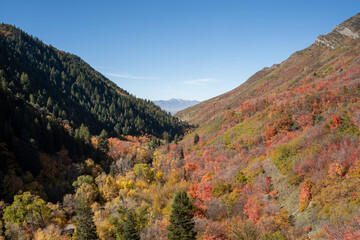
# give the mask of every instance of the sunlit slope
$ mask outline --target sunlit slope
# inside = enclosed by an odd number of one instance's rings
[[[278,239],[355,239],[350,237],[359,236],[357,221],[360,215],[360,185],[360,85],[360,41],[359,37],[360,13],[336,27],[329,35],[320,36],[312,46],[295,53],[282,63],[259,71],[239,87],[229,92],[179,112],[177,116],[199,126],[195,131],[187,135],[182,142],[186,147],[185,158],[185,167],[187,179],[191,179],[190,194],[195,198],[201,214],[214,226],[236,221],[240,229],[250,221],[261,234],[282,234],[288,238],[273,238]],[[196,133],[201,137],[197,144],[192,143]],[[212,231],[208,227],[204,235]]]
[[[289,99],[289,95],[294,98],[310,93],[336,89],[344,86],[350,84],[347,80],[351,74],[352,79],[357,66],[356,61],[359,49],[359,24],[360,13],[344,22],[327,35],[321,35],[314,44],[307,48],[293,54],[286,60],[279,64],[274,64],[271,68],[266,68],[256,73],[240,86],[231,91],[179,112],[175,115],[182,119],[194,124],[203,124],[213,119],[220,119],[222,114],[229,109],[236,111],[237,113],[247,111],[252,114],[270,104],[275,100]],[[349,34],[349,36],[339,33],[340,29],[346,29],[350,31],[341,31]],[[252,108],[247,110],[247,105],[252,106]],[[263,104],[263,100],[270,103]]]

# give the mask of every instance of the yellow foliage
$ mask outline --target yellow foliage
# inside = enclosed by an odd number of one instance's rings
[[[62,240],[69,239],[66,235],[62,235],[61,232],[62,232],[60,228],[60,227],[57,226],[53,224],[50,224],[50,225],[43,229],[39,229],[35,232],[34,236],[34,240]]]
[[[340,178],[327,177],[317,183],[316,189],[314,189],[314,204],[320,207],[321,211],[319,212],[319,216],[330,217],[330,220],[334,219],[335,222],[338,217],[339,218],[338,214],[347,218],[352,216],[360,206],[360,188],[359,179],[350,177],[346,179],[341,180]]]
[[[59,204],[53,204],[49,202],[48,201],[47,206],[50,210],[50,215],[51,221],[57,225],[57,226],[64,227],[67,223],[67,221],[64,210],[60,209],[60,208]]]
[[[95,163],[92,159],[88,158],[85,162],[86,170],[89,172],[91,172],[91,174],[94,178],[99,175],[103,171],[100,165]]]
[[[136,189],[130,189],[127,194],[128,197],[135,199],[139,197],[141,197],[141,192]]]
[[[210,181],[213,179],[214,172],[210,172],[206,173],[203,177],[201,181],[203,182]]]
[[[114,198],[117,197],[119,190],[120,187],[117,181],[115,181],[115,178],[110,175],[102,174],[96,178],[96,182],[100,192],[105,199],[109,201]]]
[[[138,188],[144,189],[148,188],[149,185],[144,181],[140,179],[139,179],[135,182],[135,186]]]
[[[227,208],[227,213],[230,218],[231,215],[231,211],[234,206],[235,206],[238,201],[238,197],[240,196],[241,192],[241,190],[239,189],[234,189],[231,193],[227,194],[222,197],[222,200],[225,201],[225,204]]]
[[[128,189],[133,189],[135,185],[134,181],[132,180],[130,180],[125,183],[125,188]]]
[[[96,229],[99,239],[103,240],[110,239],[111,237],[111,232],[110,230],[111,226],[107,219],[108,216],[106,212],[99,203],[95,203],[91,206],[93,213],[94,211],[94,215],[93,219],[96,226]]]
[[[166,179],[168,184],[173,184],[173,185],[179,182],[180,180],[180,176],[179,171],[178,173],[175,169],[171,169],[173,170],[167,175],[167,179]]]
[[[259,218],[258,224],[261,228],[263,232],[274,232],[287,229],[290,227],[290,219],[288,213],[285,209],[283,209],[279,212],[277,212],[273,215],[264,214],[260,219]]]
[[[163,173],[160,171],[156,173],[156,179],[158,180],[162,180],[163,178]]]
[[[152,160],[152,155],[151,150],[147,147],[141,146],[143,147],[138,147],[136,150],[136,163],[146,163]]]

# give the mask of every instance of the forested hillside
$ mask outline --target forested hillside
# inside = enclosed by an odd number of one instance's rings
[[[25,33],[16,27],[5,24],[0,24],[0,77],[3,88],[9,89],[15,95],[24,99],[34,105],[51,113],[53,117],[68,120],[71,126],[77,128],[82,124],[88,127],[92,134],[99,134],[103,128],[111,135],[115,136],[126,135],[138,135],[149,134],[162,137],[165,132],[172,137],[183,133],[185,125],[149,101],[136,98],[110,81],[78,57],[42,43],[40,40]]]
[[[14,195],[21,190],[29,190],[38,194],[47,200],[56,201],[61,200],[64,195],[72,191],[72,183],[83,171],[75,166],[89,158],[90,158],[103,165],[106,169],[108,158],[102,148],[96,149],[91,143],[91,136],[88,128],[82,125],[77,129],[73,129],[68,125],[49,115],[43,114],[31,105],[27,104],[23,99],[15,97],[7,90],[0,88],[0,158],[1,162],[0,169],[0,180],[1,184],[0,193],[0,198],[10,202]]]

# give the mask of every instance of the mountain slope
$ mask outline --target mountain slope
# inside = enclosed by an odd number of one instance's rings
[[[154,103],[164,110],[171,113],[172,114],[174,114],[179,111],[197,104],[201,102],[200,101],[192,100],[174,99],[173,97],[173,99],[165,100],[160,100],[154,101]]]
[[[11,92],[0,87],[0,159],[1,163],[0,170],[0,198],[8,201],[12,200],[13,195],[17,194],[21,190],[29,190],[36,193],[44,198],[55,202],[61,200],[64,195],[72,190],[71,184],[82,171],[75,166],[91,157],[97,163],[108,160],[106,156],[100,149],[96,149],[91,145],[89,129],[83,126],[74,131],[67,125],[50,116],[39,111],[30,104],[26,103],[24,99],[13,96]]]
[[[199,128],[191,134],[186,136],[182,142],[186,149],[184,165],[186,170],[187,179],[191,179],[190,193],[194,198],[199,210],[200,219],[206,218],[212,228],[223,226],[231,222],[240,229],[250,221],[253,231],[270,236],[284,236],[279,239],[358,239],[360,231],[358,221],[360,214],[360,188],[359,184],[360,146],[360,14],[357,15],[335,27],[330,34],[319,36],[315,43],[303,50],[296,52],[283,62],[257,72],[243,84],[231,91],[179,112],[176,116],[193,124],[199,124]],[[201,234],[209,238],[222,235],[217,233],[213,236],[210,228],[204,228]],[[194,145],[193,141],[195,133],[201,137],[199,143]]]
[[[357,15],[335,27],[333,31],[326,35],[320,35],[314,44],[307,48],[293,54],[286,60],[280,64],[275,64],[271,67],[267,67],[256,73],[252,76],[243,84],[231,91],[203,102],[197,105],[184,110],[177,113],[176,116],[193,124],[202,124],[211,119],[219,118],[222,112],[229,108],[234,109],[240,108],[241,104],[244,100],[260,101],[270,96],[282,97],[299,89],[315,84],[316,86],[312,92],[317,91],[317,86],[325,83],[329,84],[328,77],[337,75],[347,75],[346,70],[350,70],[353,65],[350,66],[350,59],[356,54],[358,49],[357,45],[360,28],[359,24],[360,14]],[[342,87],[341,76],[337,77],[336,87]],[[340,32],[344,32],[348,35],[341,34],[338,29],[344,29]],[[337,51],[333,51],[334,46],[338,46]],[[328,45],[324,44],[326,41]]]
[[[39,40],[10,25],[0,24],[0,75],[2,84],[8,88],[16,95],[23,98],[42,109],[52,113],[55,117],[69,120],[73,127],[79,127],[82,123],[89,127],[92,134],[99,134],[102,129],[106,129],[112,135],[134,135],[149,134],[160,136],[166,131],[172,136],[182,133],[185,125],[159,108],[149,101],[136,98],[110,81],[78,57],[44,44]]]

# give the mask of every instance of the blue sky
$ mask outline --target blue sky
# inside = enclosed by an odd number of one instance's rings
[[[172,0],[84,1],[77,0],[69,1],[32,1],[2,0],[0,4],[0,22],[12,24],[37,37],[44,42],[62,50],[78,55],[101,73],[135,96],[152,100],[178,98],[197,100],[205,100],[226,92],[238,86],[254,73],[264,67],[281,62],[287,58],[294,52],[307,47],[313,43],[318,35],[330,32],[335,25],[360,12],[360,1],[333,1],[307,0],[297,1],[253,1],[211,0]]]

